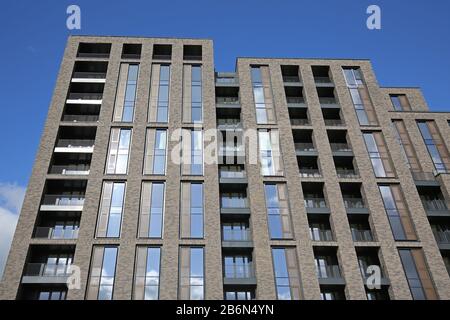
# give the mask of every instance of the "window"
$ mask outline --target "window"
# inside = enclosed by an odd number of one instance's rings
[[[164,129],[147,129],[146,144],[145,150],[144,167],[144,174],[164,175],[166,170],[167,136],[167,131]]]
[[[277,299],[282,300],[296,300],[300,299],[300,284],[297,260],[297,257],[295,252],[295,248],[272,248],[272,255],[275,275],[275,279],[277,295]]]
[[[390,95],[390,98],[395,111],[403,111],[403,107],[401,103],[399,95]]]
[[[417,240],[415,233],[413,225],[408,213],[399,185],[380,185],[379,188],[390,224],[395,240]]]
[[[113,120],[116,122],[133,122],[137,87],[137,83],[139,70],[139,64],[122,64],[120,68],[119,80],[117,92],[116,96],[116,100],[114,112],[114,116]]]
[[[291,226],[289,207],[287,191],[287,188],[285,184],[265,184],[265,191],[267,212],[268,216],[269,232],[272,239],[294,238],[293,237]]]
[[[111,129],[111,133],[109,145],[107,165],[106,174],[127,174],[128,166],[129,151],[131,138],[131,129],[114,128]]]
[[[437,299],[437,295],[435,291],[434,286],[430,277],[423,253],[421,249],[398,249],[399,253],[405,274],[408,281],[409,286],[412,296],[414,300],[418,300]]]
[[[276,175],[283,175],[282,162],[279,141],[279,137],[278,130],[273,129],[271,130],[258,130],[259,143],[259,147],[261,167],[261,174],[265,176]]]
[[[179,294],[179,298],[183,300],[204,300],[204,249],[201,247],[180,247],[180,267]]]
[[[157,247],[137,247],[136,263],[134,293],[133,298],[137,300],[158,300],[159,298],[160,265],[161,252],[161,248]]]
[[[90,272],[90,278],[88,287],[87,298],[89,300],[112,300],[114,285],[118,247],[107,247],[95,246],[93,250],[91,267]]]
[[[165,182],[143,182],[142,187],[140,214],[139,237],[160,238],[162,237],[164,213],[165,193]]]
[[[181,226],[180,224],[182,238],[203,238],[203,183],[198,183],[182,182],[181,187]]]
[[[379,178],[384,177],[393,177],[395,176],[388,152],[381,132],[364,132],[363,135],[367,150],[371,161],[375,176]]]
[[[49,290],[45,291],[40,291],[38,294],[38,300],[65,300],[66,298],[66,291],[60,290]]]
[[[150,92],[149,109],[148,122],[168,123],[169,96],[170,86],[170,65],[153,64],[152,66],[151,87]]]
[[[183,175],[203,175],[203,132],[198,130],[188,130],[184,129],[182,132],[182,164],[181,169]]]
[[[188,123],[201,123],[203,118],[203,109],[202,107],[203,103],[202,94],[202,65],[184,65],[183,92],[183,122]]]
[[[446,173],[447,171],[446,165],[441,154],[439,150],[440,149],[443,155],[448,157],[448,153],[436,126],[433,120],[428,122],[418,122],[418,126],[430,156],[434,164],[436,171],[440,173]]]
[[[122,219],[124,201],[125,191],[125,182],[104,182],[101,202],[100,206],[98,223],[97,228],[97,237],[107,237],[116,238],[120,236],[121,223]]]
[[[268,66],[252,66],[251,69],[251,73],[253,88],[254,99],[256,111],[256,119],[258,124],[274,123],[275,119],[274,109],[271,89],[270,80],[269,70]]]

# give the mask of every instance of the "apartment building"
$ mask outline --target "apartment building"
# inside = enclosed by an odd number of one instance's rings
[[[71,36],[68,40],[34,167],[0,288],[0,299],[78,300],[207,299],[245,300],[256,299],[329,300],[450,299],[450,113],[430,112],[419,89],[379,87],[369,60],[329,59],[237,58],[235,72],[215,72],[211,40],[125,37]],[[378,286],[374,288],[369,281],[373,265],[379,268]]]

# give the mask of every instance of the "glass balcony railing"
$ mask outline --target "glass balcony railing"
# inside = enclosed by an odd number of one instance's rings
[[[240,229],[235,230],[227,229],[223,229],[223,241],[250,241],[251,239],[250,230],[248,229]]]
[[[255,276],[252,263],[248,263],[250,264],[234,265],[225,265],[224,272],[224,277],[230,279],[245,279],[252,278]]]
[[[35,231],[34,237],[36,238],[47,239],[77,239],[78,237],[78,227],[70,226],[72,227],[37,227]]]
[[[25,276],[44,277],[55,277],[68,276],[72,273],[70,273],[71,264],[57,264],[35,263],[27,263],[24,274]]]
[[[72,78],[75,79],[81,79],[79,78],[88,79],[105,79],[106,77],[106,73],[100,72],[74,72]]]
[[[441,230],[437,230],[433,228],[433,233],[437,242],[440,244],[450,244],[450,230],[443,231]]]
[[[328,77],[321,77],[318,76],[314,77],[315,84],[316,83],[332,83],[331,79]]]
[[[327,126],[341,126],[345,125],[344,121],[341,119],[324,119],[326,127]]]
[[[99,115],[71,115],[65,114],[67,115],[63,115],[62,121],[71,122],[94,122],[98,121],[99,117]]]
[[[244,178],[246,177],[246,173],[243,169],[242,171],[229,170],[221,168],[219,171],[220,177],[221,178],[235,178],[237,179]]]
[[[359,175],[355,170],[351,169],[340,168],[336,168],[336,171],[339,178],[355,178],[359,177]]]
[[[316,271],[317,277],[320,279],[333,278],[341,278],[341,276],[340,269],[338,265],[326,265],[328,266],[324,266],[316,267]]]
[[[301,118],[291,118],[290,121],[291,125],[309,125],[310,123],[309,124],[309,119]]]
[[[316,151],[316,149],[313,143],[295,143],[295,147],[296,151]]]
[[[85,175],[89,174],[90,170],[90,166],[88,165],[53,165],[50,170],[51,175],[52,174],[73,175]]]
[[[333,105],[337,104],[337,102],[335,98],[321,97],[319,99],[319,103],[322,105]]]
[[[94,146],[95,140],[83,139],[59,139],[56,145],[56,147],[69,148],[80,148],[84,147],[86,148],[90,148]]]
[[[343,199],[345,207],[348,208],[364,208],[366,207],[364,202],[363,199],[359,198],[346,198],[344,197]]]
[[[71,100],[102,100],[103,93],[71,93],[68,95],[68,99]]]
[[[305,197],[304,202],[305,207],[310,208],[327,208],[327,204],[324,198],[306,198]]]
[[[286,99],[288,104],[304,104],[305,102],[304,98],[302,97],[287,97]]]
[[[321,177],[321,174],[319,170],[318,169],[310,168],[300,168],[299,171],[301,177]]]
[[[370,230],[352,229],[351,228],[352,237],[354,241],[362,242],[369,241],[373,241],[373,237],[371,232]]]
[[[217,78],[215,80],[217,84],[237,84],[238,82],[237,78],[233,77],[215,77]]]
[[[229,209],[238,208],[248,208],[248,199],[246,198],[239,198],[221,197],[221,207],[224,208],[231,208]]]
[[[83,205],[85,200],[85,196],[83,195],[45,195],[42,202],[43,205],[67,206],[79,206]]]
[[[310,228],[310,234],[311,240],[316,241],[331,241],[335,240],[333,238],[332,231],[330,230],[321,230],[314,228]]]
[[[330,143],[331,149],[333,151],[337,151],[342,152],[342,151],[346,152],[348,151],[352,151],[351,147],[346,143]]]
[[[301,82],[299,77],[297,76],[283,76],[282,79],[283,77],[283,82],[290,83],[297,83]]]
[[[233,105],[239,104],[239,98],[237,97],[216,97],[216,104]]]
[[[429,200],[422,199],[422,203],[426,211],[442,211],[449,210],[445,201],[441,199],[437,199]]]

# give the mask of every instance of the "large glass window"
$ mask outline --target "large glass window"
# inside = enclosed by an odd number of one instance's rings
[[[122,219],[125,191],[125,182],[105,182],[103,186],[102,198],[100,207],[97,231],[97,237],[109,237],[116,238],[120,236],[121,223]]]
[[[164,129],[147,129],[146,146],[145,150],[144,169],[144,174],[165,175],[166,165],[167,131]]]
[[[412,295],[414,300],[426,300],[425,292],[424,292],[422,284],[415,262],[410,249],[399,249],[399,252],[402,263],[408,282]]]
[[[191,174],[194,175],[202,175],[203,173],[203,138],[202,131],[198,131],[194,130],[195,131],[191,131]]]
[[[386,173],[383,164],[374,135],[371,133],[364,133],[363,135],[365,143],[367,148],[374,172],[376,177],[386,177]]]
[[[204,249],[201,247],[180,247],[180,279],[179,284],[180,288],[179,293],[179,298],[185,300],[204,300]]]
[[[256,119],[258,124],[263,124],[270,123],[274,122],[275,118],[272,98],[271,95],[271,90],[269,76],[269,70],[267,66],[252,66],[251,69],[251,74],[255,107],[256,111]],[[263,78],[263,72],[265,76]]]
[[[278,130],[258,130],[259,143],[259,147],[261,167],[261,174],[266,176],[273,175],[283,175],[280,150]]]
[[[116,264],[118,249],[119,248],[110,246],[106,247],[96,246],[93,250],[89,284],[88,288],[87,299],[102,300],[112,300],[115,278]]]
[[[160,267],[161,248],[157,247],[138,247],[137,251],[136,264],[134,292],[134,299],[141,300],[159,300]]]
[[[286,186],[285,184],[265,184],[266,207],[267,207],[269,229],[270,235],[272,239],[292,238],[291,226]]]
[[[385,208],[391,227],[395,240],[407,240],[406,234],[402,224],[400,214],[397,207],[396,202],[392,193],[390,186],[379,186],[379,189],[382,196]]]
[[[196,183],[182,182],[181,201],[181,238],[203,238],[204,230],[204,216],[203,205],[204,201],[203,190],[203,183]]]
[[[289,275],[287,266],[285,253],[284,249],[280,248],[275,248],[277,249],[272,249],[273,262],[274,266],[277,297],[280,300],[291,300],[290,286],[289,281]]]
[[[436,171],[439,172],[443,173],[447,172],[445,164],[443,161],[438,149],[436,145],[436,141],[434,140],[427,122],[418,122],[418,126],[420,130],[425,144],[432,160],[434,164]]]
[[[128,169],[129,150],[131,138],[131,129],[113,128],[111,132],[109,147],[106,174],[126,174]]]
[[[160,65],[160,77],[158,95],[157,114],[156,118],[157,122],[166,123],[168,120],[169,95],[170,85],[170,65]]]
[[[144,182],[142,186],[141,207],[139,237],[162,238],[163,223],[165,194],[165,182]]]

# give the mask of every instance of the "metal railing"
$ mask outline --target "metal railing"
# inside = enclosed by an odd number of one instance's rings
[[[305,207],[310,208],[328,208],[325,198],[306,198],[305,197],[304,202]]]
[[[313,143],[295,143],[295,147],[296,151],[316,151],[316,149]]]
[[[335,240],[333,238],[332,231],[330,230],[319,230],[311,228],[310,229],[310,236],[313,241],[331,241]]]
[[[72,78],[75,79],[85,78],[92,79],[105,79],[106,77],[106,72],[74,72]]]
[[[246,177],[246,173],[245,170],[239,171],[228,170],[225,168],[220,168],[219,172],[220,176],[220,178],[244,178]]]
[[[56,145],[56,147],[73,148],[85,147],[88,148],[93,147],[94,145],[95,140],[85,139],[59,139]]]
[[[90,165],[52,165],[50,169],[50,173],[53,174],[74,175],[84,175],[89,174],[90,169]]]
[[[35,238],[54,239],[77,239],[78,237],[78,229],[68,228],[63,228],[43,227],[37,227],[35,231],[34,236]]]
[[[283,77],[283,82],[290,83],[297,83],[301,82],[300,77],[296,76],[284,76],[283,74],[282,79]]]
[[[67,115],[63,115],[63,117],[62,121],[66,121],[77,122],[77,121],[84,122],[95,122],[99,120],[99,115],[71,115],[65,114]]]
[[[103,93],[69,93],[68,98],[70,100],[102,100]]]
[[[331,150],[334,151],[352,151],[351,147],[346,143],[330,143]]]
[[[362,198],[345,198],[343,199],[345,207],[346,208],[364,208],[366,207],[364,202]]]
[[[66,206],[76,206],[83,205],[85,200],[85,196],[83,195],[45,195],[42,202],[43,205],[47,205]]]
[[[36,263],[27,263],[24,274],[25,276],[46,277],[52,277],[67,276],[71,274],[70,272],[71,264],[56,264]]]
[[[343,120],[341,119],[324,119],[325,123],[325,125],[330,126],[344,126],[345,124]]]
[[[236,198],[238,197],[233,198],[227,197],[222,197],[222,195],[220,200],[221,202],[221,208],[237,209],[241,208],[240,209],[248,208],[248,199],[246,198]]]
[[[340,269],[338,265],[329,265],[325,266],[317,267],[316,268],[317,277],[321,279],[332,278],[341,278],[341,276]]]
[[[224,229],[223,232],[223,241],[250,241],[251,239],[250,231],[249,229],[239,230],[230,230]]]
[[[425,209],[425,210],[432,211],[443,211],[448,210],[448,207],[445,201],[441,199],[436,199],[430,200],[422,199],[422,203]]]
[[[286,97],[286,100],[288,104],[303,104],[305,103],[305,99],[302,97]]]
[[[362,230],[352,229],[351,231],[353,240],[356,241],[373,241],[373,236],[371,231],[369,230]]]
[[[300,168],[299,171],[301,177],[321,177],[321,173],[320,173],[319,169],[304,168]]]
[[[310,124],[309,119],[299,118],[291,118],[290,121],[291,125],[306,125]]]
[[[340,178],[355,178],[359,177],[359,175],[355,170],[349,169],[336,168],[337,176]]]

